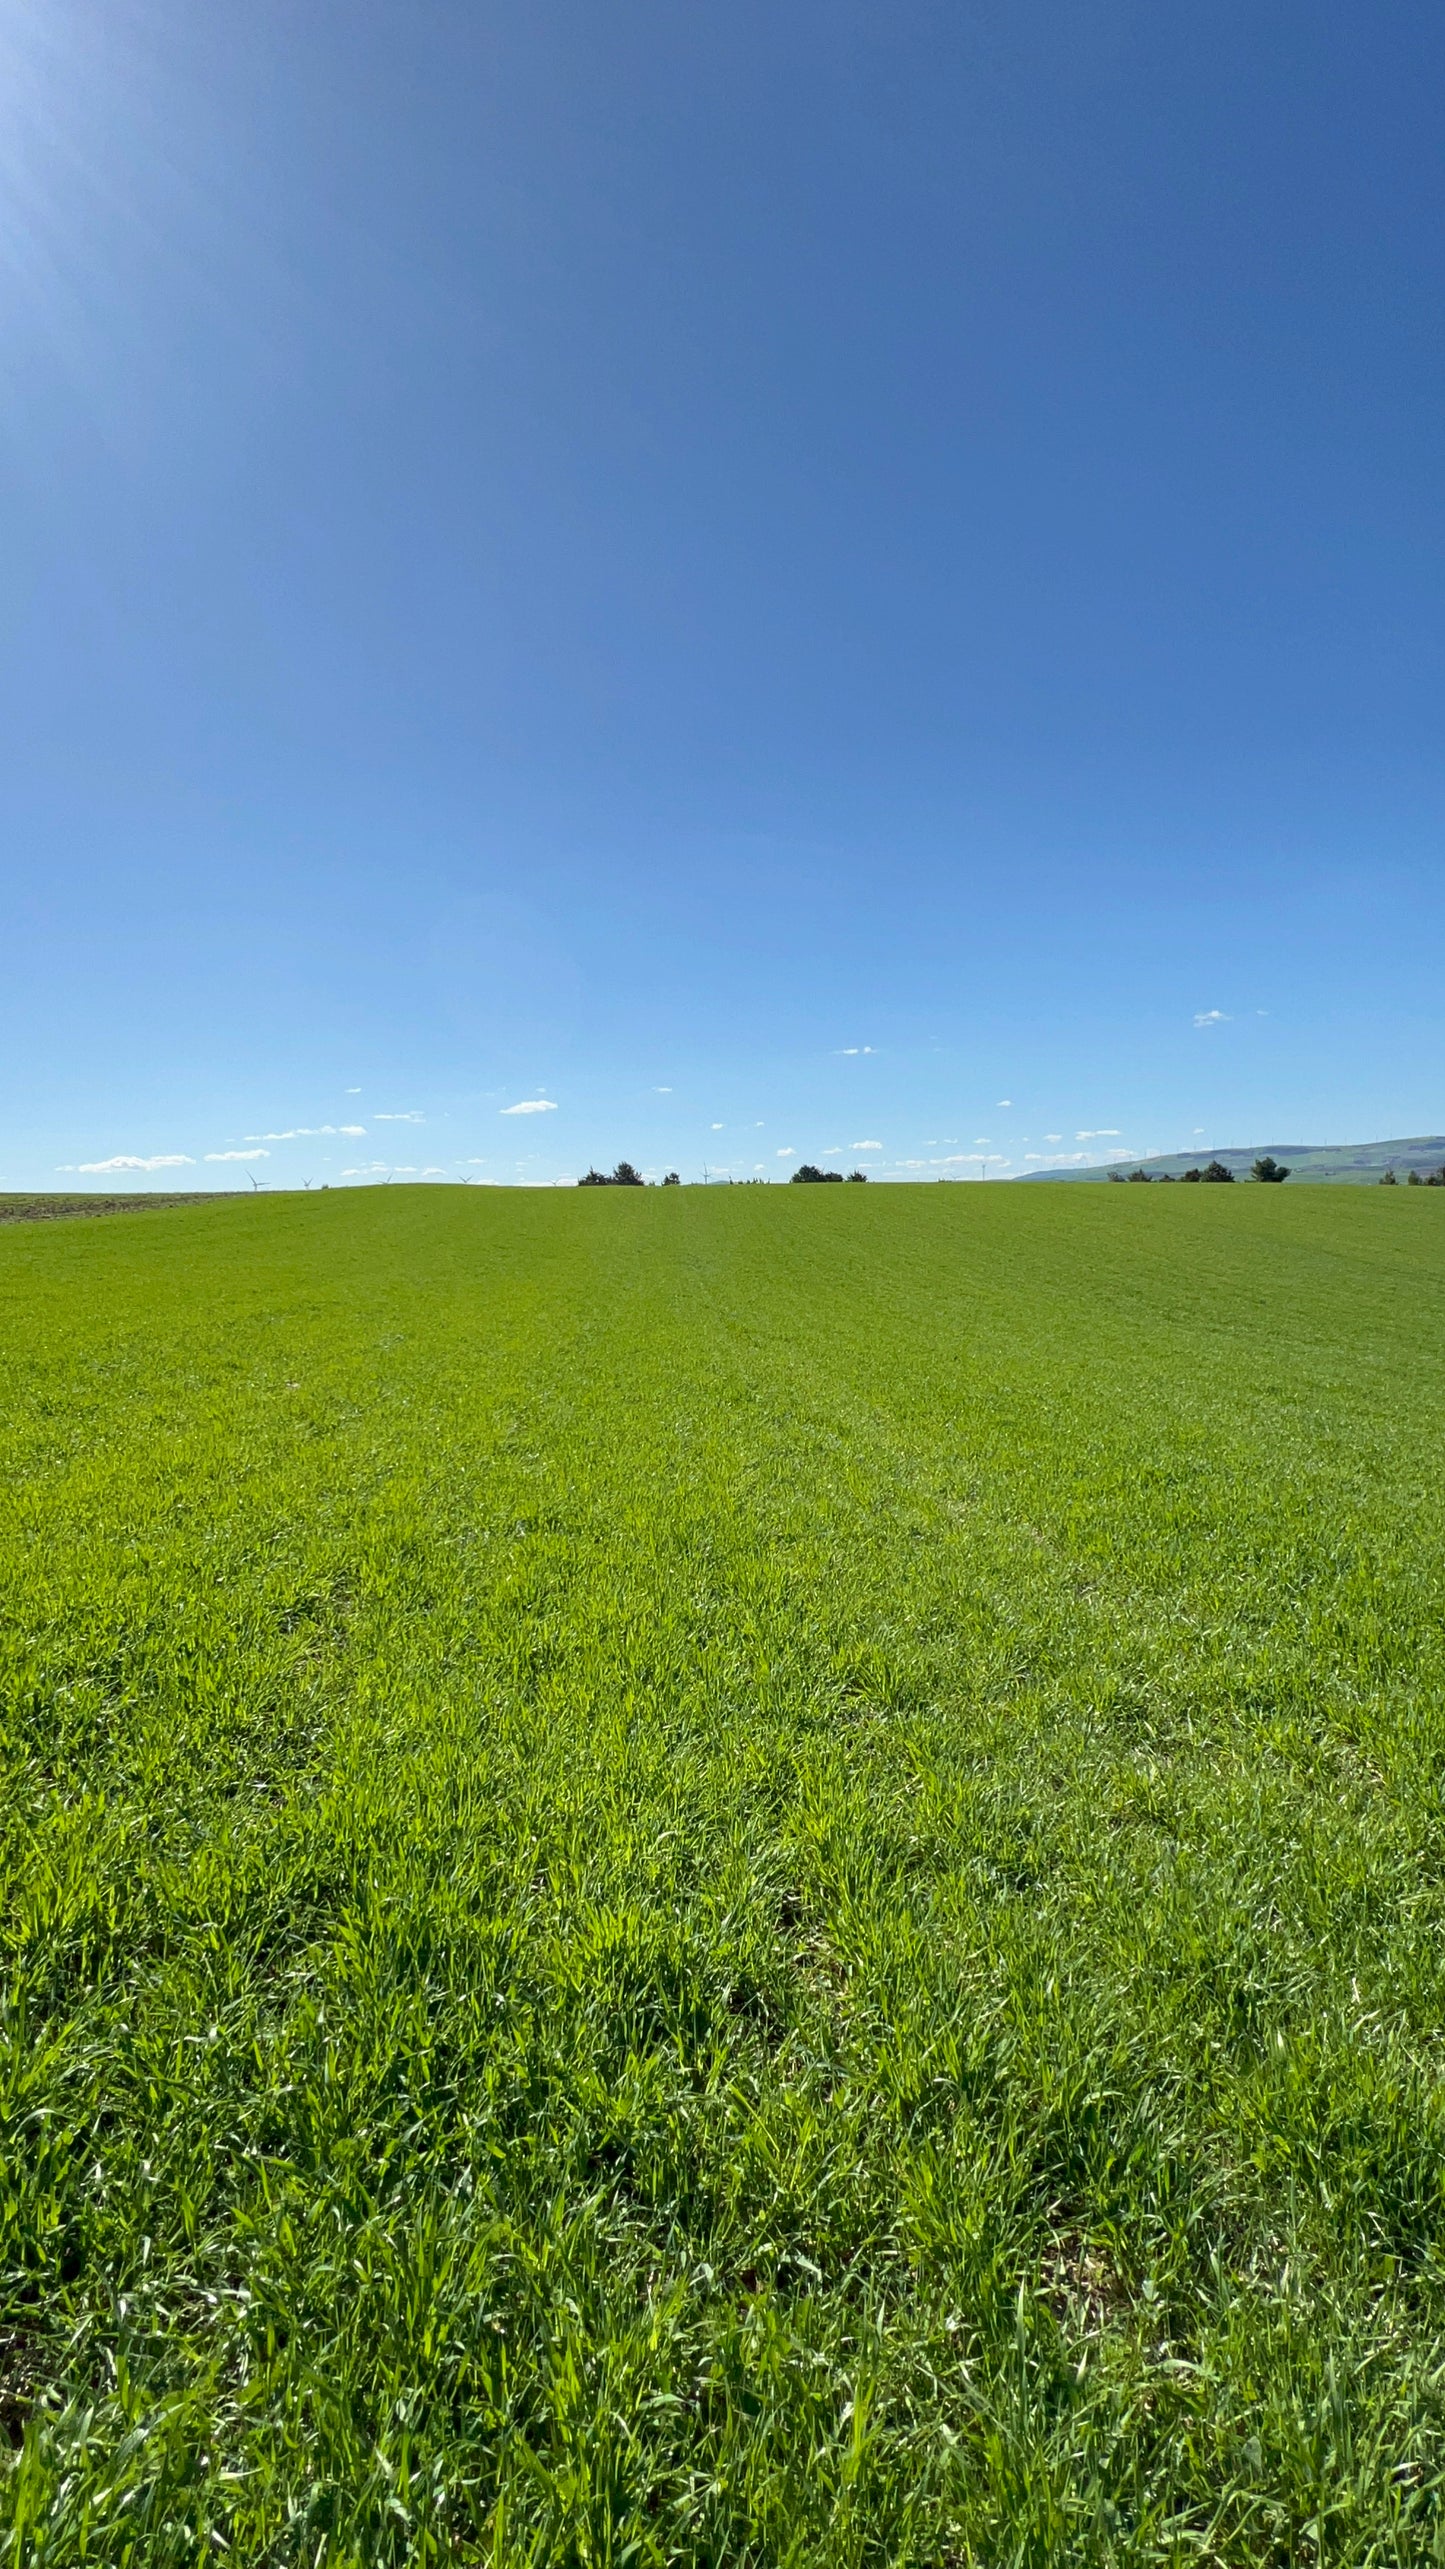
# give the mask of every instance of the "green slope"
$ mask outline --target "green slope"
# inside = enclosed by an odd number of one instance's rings
[[[1388,1167],[1403,1179],[1414,1168],[1423,1178],[1445,1166],[1445,1136],[1435,1135],[1349,1145],[1327,1146],[1281,1143],[1173,1154],[1114,1164],[1125,1168],[1141,1166],[1153,1176],[1177,1175],[1215,1160],[1246,1178],[1255,1159],[1268,1154],[1289,1167],[1292,1182],[1340,1181],[1350,1183],[1376,1183]],[[1111,1173],[1108,1166],[1034,1171],[1014,1183],[1076,1181],[1107,1182]]]
[[[1419,2563],[1440,2556],[1445,2384],[1445,1420],[1445,1195],[1415,1190],[882,1188],[533,1192],[410,1189],[250,1200],[0,1234],[0,2462],[0,2554],[20,2564],[672,2564]]]

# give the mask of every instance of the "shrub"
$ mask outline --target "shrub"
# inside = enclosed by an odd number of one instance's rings
[[[851,1183],[868,1183],[868,1173],[860,1168],[849,1173],[846,1182]],[[1441,1172],[1441,1182],[1445,1184],[1445,1171]]]
[[[1127,1183],[1153,1183],[1150,1173],[1140,1166],[1128,1174]]]
[[[1423,1182],[1419,1171],[1412,1168],[1408,1175],[1407,1183],[1411,1186],[1420,1186]]]
[[[610,1176],[591,1168],[578,1182],[579,1186],[612,1185],[643,1186],[646,1182],[633,1164],[626,1160],[620,1160]]]
[[[835,1171],[825,1171],[811,1163],[804,1163],[791,1173],[790,1182],[794,1184],[843,1182],[842,1173]]]
[[[1397,1183],[1397,1179],[1393,1168],[1387,1168],[1383,1173],[1378,1181],[1380,1185],[1394,1187]]]
[[[1251,1171],[1252,1180],[1264,1183],[1280,1183],[1286,1180],[1290,1174],[1288,1166],[1279,1163],[1268,1153],[1254,1160]]]
[[[676,1186],[681,1184],[680,1175],[675,1170],[665,1175],[662,1182],[664,1186]]]
[[[1210,1162],[1201,1173],[1201,1182],[1210,1183],[1234,1183],[1234,1172],[1216,1159]]]

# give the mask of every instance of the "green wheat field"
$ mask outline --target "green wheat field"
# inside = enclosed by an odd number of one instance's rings
[[[0,1231],[4,2015],[0,2031],[0,2560],[8,2564],[669,2564],[1420,2563],[1445,2560],[1445,1202],[1426,1190],[1011,1186],[535,1192],[414,1188],[224,1202]]]

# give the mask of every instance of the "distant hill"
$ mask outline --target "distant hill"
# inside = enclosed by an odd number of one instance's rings
[[[1445,1165],[1445,1136],[1438,1135],[1333,1146],[1280,1143],[1261,1144],[1239,1149],[1213,1148],[1096,1166],[1039,1170],[1016,1182],[1107,1181],[1114,1167],[1126,1174],[1132,1167],[1142,1167],[1153,1177],[1182,1175],[1186,1170],[1215,1160],[1246,1179],[1255,1158],[1272,1156],[1291,1170],[1290,1182],[1340,1182],[1361,1184],[1377,1182],[1387,1167],[1403,1180],[1413,1167],[1423,1178]]]
[[[126,1194],[0,1194],[0,1223],[39,1221],[58,1218],[99,1216],[130,1211],[141,1211],[215,1202],[225,1195],[237,1195],[241,1190],[209,1190],[186,1193],[151,1191]]]

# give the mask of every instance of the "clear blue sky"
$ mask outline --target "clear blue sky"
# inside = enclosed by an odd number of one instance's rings
[[[597,0],[0,0],[0,561],[0,835],[4,897],[0,1183],[114,1183],[105,1161],[154,1161],[132,1183],[235,1183],[246,1165],[272,1185],[382,1167],[549,1179],[626,1152],[653,1169],[785,1172],[789,1153],[894,1171],[1008,1174],[1055,1155],[1445,1130],[1445,541],[1445,16],[1431,3],[1035,1],[729,0],[724,8]]]

